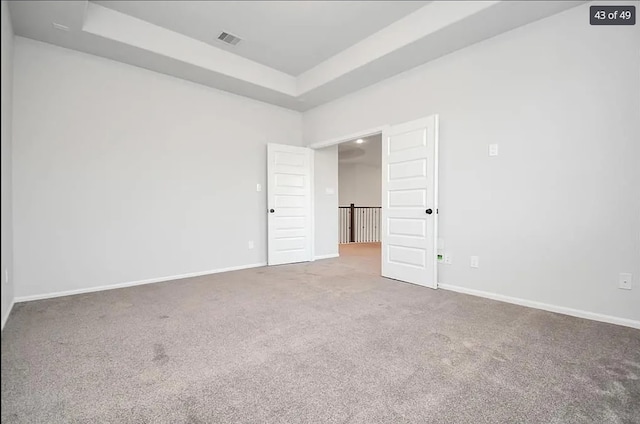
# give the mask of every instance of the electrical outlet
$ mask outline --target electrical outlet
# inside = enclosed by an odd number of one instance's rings
[[[473,268],[479,268],[479,257],[477,256],[471,256],[470,262],[470,266]]]
[[[631,290],[632,288],[632,274],[630,273],[620,273],[619,276],[619,287],[620,289]]]
[[[248,247],[249,249],[253,249],[254,247],[254,241],[248,241]]]
[[[447,264],[452,264],[452,255],[448,253],[445,253],[444,258],[444,263]]]

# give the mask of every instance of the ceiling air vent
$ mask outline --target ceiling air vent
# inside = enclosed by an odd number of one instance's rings
[[[238,44],[241,40],[240,38],[230,34],[226,32],[221,32],[217,38],[221,41],[234,46]]]

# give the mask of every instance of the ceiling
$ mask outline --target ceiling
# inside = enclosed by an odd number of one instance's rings
[[[361,138],[364,142],[359,144],[354,140],[347,141],[338,145],[338,158],[340,164],[357,164],[380,168],[381,164],[382,135],[380,134],[379,134]]]
[[[203,1],[96,1],[95,3],[132,16],[226,50],[293,76],[297,76],[350,46],[425,5],[425,1]],[[216,40],[222,30],[237,36],[243,40],[236,46],[229,46]]]
[[[391,1],[355,2],[345,1],[201,1],[77,1],[10,1],[9,8],[15,34],[148,69],[294,110],[305,111],[472,44],[578,5],[585,1],[441,1],[419,2]],[[215,39],[221,30],[243,38],[236,47],[228,47]]]

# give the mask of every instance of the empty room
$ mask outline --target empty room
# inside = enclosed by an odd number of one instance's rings
[[[1,1],[2,237],[1,423],[14,423],[640,423],[640,28],[636,17],[639,1]]]

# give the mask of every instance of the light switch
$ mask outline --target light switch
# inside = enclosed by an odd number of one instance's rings
[[[489,147],[489,156],[498,156],[498,144],[490,144]]]
[[[325,189],[325,193],[328,195],[330,195],[334,194],[334,189],[329,187]]]
[[[257,184],[256,186],[256,190],[257,192],[261,192],[262,190],[262,186],[261,184]]]

